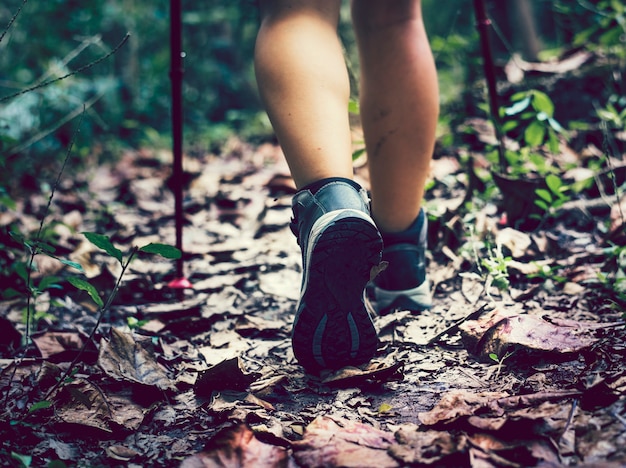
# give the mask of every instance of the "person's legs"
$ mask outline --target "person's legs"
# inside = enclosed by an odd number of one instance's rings
[[[296,183],[299,188],[318,180],[335,176],[352,178],[353,172],[351,157],[351,136],[348,116],[349,82],[341,45],[336,31],[341,0],[261,0],[261,25],[258,35],[255,53],[255,70],[261,96]]]
[[[365,307],[363,291],[370,278],[370,270],[380,262],[382,245],[380,234],[370,215],[367,193],[352,180],[351,137],[348,116],[349,82],[340,43],[336,32],[340,0],[261,0],[262,22],[258,37],[255,58],[256,73],[261,95],[299,190],[292,202],[294,216],[292,227],[302,251],[303,263],[303,280],[292,332],[293,351],[299,362],[310,371],[360,364],[369,360],[377,349],[376,331]]]
[[[439,108],[438,84],[435,66],[423,22],[420,0],[352,0],[352,13],[359,51],[361,72],[361,116],[367,150],[370,175],[372,216],[381,232],[384,244],[383,259],[389,266],[374,280],[373,291],[378,313],[390,308],[421,310],[431,307],[430,286],[426,276],[427,220],[421,207],[424,189],[434,145]]]
[[[387,232],[403,231],[415,220],[419,212],[433,148],[439,107],[438,85],[435,66],[422,19],[420,0],[352,0],[352,12],[360,59],[361,83],[360,95],[361,103],[361,116],[368,156],[372,199],[372,215],[380,229]]]

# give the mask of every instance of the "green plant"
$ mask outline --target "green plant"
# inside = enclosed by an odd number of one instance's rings
[[[540,278],[546,281],[553,281],[559,283],[563,283],[567,281],[567,278],[559,275],[557,272],[560,267],[556,266],[555,267],[551,267],[545,264],[540,265],[538,262],[532,262],[537,268],[537,272],[528,274],[526,278],[532,279],[536,278]]]
[[[613,128],[620,130],[626,130],[626,96],[611,95],[608,100],[604,108],[596,109],[597,116],[604,122],[605,122]]]
[[[473,256],[475,260],[478,273],[474,272],[464,272],[459,275],[463,277],[475,279],[483,282],[485,291],[491,299],[490,290],[493,286],[502,291],[507,290],[510,285],[508,267],[512,258],[503,254],[501,244],[497,244],[495,248],[487,247],[487,258],[480,258],[477,243],[472,241]]]
[[[508,270],[508,266],[512,259],[511,257],[503,255],[501,244],[497,244],[495,248],[490,248],[487,253],[487,257],[482,259],[480,263],[487,271],[486,284],[487,291],[492,285],[496,287],[500,290],[506,290],[510,286]]]
[[[567,193],[571,191],[571,187],[563,182],[561,178],[553,174],[548,174],[545,179],[546,187],[548,188],[539,188],[534,191],[537,197],[537,199],[533,202],[548,215],[552,216],[563,204],[571,199],[571,196]]]
[[[497,380],[500,374],[505,360],[509,358],[509,357],[513,355],[513,352],[507,352],[501,357],[500,357],[495,353],[491,353],[488,355],[490,359],[496,362],[497,364],[496,373],[494,377],[495,380]]]
[[[566,137],[566,133],[562,126],[554,119],[555,105],[546,93],[535,89],[526,91],[519,92],[511,96],[511,105],[500,110],[501,118],[507,118],[502,125],[502,130],[506,135],[517,134],[521,139],[523,144],[531,148],[536,148],[546,143],[551,153],[559,153],[559,137]]]
[[[626,6],[622,0],[603,0],[594,5],[589,2],[578,1],[577,3],[593,13],[595,17],[593,23],[588,27],[576,34],[573,44],[575,46],[582,46],[592,49],[600,47],[605,49],[609,49],[622,58],[626,57],[623,45],[623,37],[626,32]]]
[[[601,284],[613,293],[618,301],[626,305],[626,246],[620,246],[614,245],[603,250],[607,258],[607,266],[604,271],[600,271],[597,276]]]

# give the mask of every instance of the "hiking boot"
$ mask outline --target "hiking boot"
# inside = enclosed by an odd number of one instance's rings
[[[303,272],[301,291],[292,332],[292,344],[295,357],[307,371],[318,371],[322,369],[336,369],[349,365],[357,365],[369,361],[376,351],[378,342],[376,330],[364,304],[364,290],[370,279],[370,270],[380,262],[382,246],[381,237],[369,213],[369,201],[366,191],[353,181],[347,179],[333,180],[314,190],[303,189],[294,196],[292,204],[294,216],[291,227],[302,250]]]
[[[422,209],[417,219],[407,230],[399,233],[382,233],[383,240],[385,245],[382,257],[383,262],[387,262],[387,267],[376,276],[368,294],[372,298],[371,305],[377,313],[382,314],[396,310],[424,311],[432,306],[430,287],[426,271],[427,227],[427,217]]]

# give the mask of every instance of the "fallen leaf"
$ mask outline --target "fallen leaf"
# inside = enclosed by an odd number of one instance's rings
[[[528,234],[512,228],[506,227],[497,232],[496,237],[496,244],[501,245],[510,250],[512,258],[519,258],[524,256],[532,243],[530,236]]]
[[[196,395],[209,398],[214,391],[231,390],[242,391],[249,387],[251,383],[258,379],[260,375],[256,373],[252,373],[248,374],[244,372],[241,360],[239,357],[226,360],[202,372],[199,376],[194,387]]]
[[[365,370],[354,367],[346,367],[334,372],[323,379],[322,383],[334,386],[358,386],[367,383],[377,382],[379,383],[394,380],[402,380],[404,363],[398,362],[390,365],[383,363],[371,363]]]
[[[115,328],[111,328],[110,340],[101,342],[98,365],[110,376],[117,380],[124,380],[144,385],[156,387],[161,390],[176,390],[162,366],[158,364],[151,351],[145,348],[143,344],[135,339],[132,334],[123,332]]]
[[[318,416],[307,427],[302,439],[292,444],[295,459],[301,466],[331,467],[388,468],[400,466],[399,462],[390,456],[387,452],[394,440],[393,434],[361,423],[342,419]]]
[[[83,346],[84,342],[80,333],[76,332],[61,332],[49,331],[33,336],[32,338],[42,358],[55,362],[72,361]],[[83,359],[88,358],[96,358],[97,350],[94,344],[88,345],[83,354]]]
[[[389,449],[389,454],[400,461],[404,464],[411,465],[420,464],[437,466],[444,463],[444,459],[454,454],[458,455],[467,451],[468,445],[465,435],[433,430],[420,430],[417,428],[400,428],[395,434],[396,442],[391,445]],[[448,462],[445,466],[452,466]]]
[[[209,441],[203,452],[184,459],[179,468],[208,468],[229,467],[252,468],[265,467],[269,468],[289,466],[288,452],[285,448],[261,442],[255,436],[253,431],[244,424],[222,430]]]
[[[423,425],[431,426],[441,422],[448,423],[452,422],[462,417],[473,415],[478,408],[482,408],[489,402],[508,395],[502,392],[490,392],[474,393],[464,390],[452,390],[444,395],[434,408],[427,412],[418,413],[418,419]]]
[[[3,317],[0,317],[0,350],[7,350],[16,347],[18,347],[21,339],[21,335],[9,320]]]
[[[107,456],[115,460],[122,461],[129,461],[140,454],[132,448],[127,447],[123,445],[112,445],[106,448]]]
[[[199,315],[201,306],[205,304],[209,296],[208,294],[199,294],[194,297],[181,302],[169,303],[164,303],[150,304],[145,306],[141,306],[139,310],[144,316],[153,315],[159,316],[164,319],[168,317],[175,318],[191,315]]]
[[[579,352],[593,344],[596,340],[590,336],[585,336],[578,332],[578,327],[564,327],[553,324],[540,317],[532,315],[515,313],[511,309],[497,308],[475,320],[469,320],[459,326],[463,341],[469,352],[489,361],[491,353],[501,357],[512,351],[520,351],[538,353],[544,356],[549,353],[555,353],[565,355]]]

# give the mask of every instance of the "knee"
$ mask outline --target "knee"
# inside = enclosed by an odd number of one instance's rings
[[[421,20],[421,0],[352,0],[352,16],[354,25],[357,30],[368,31],[380,29],[385,29],[389,27],[402,25],[417,20]]]

